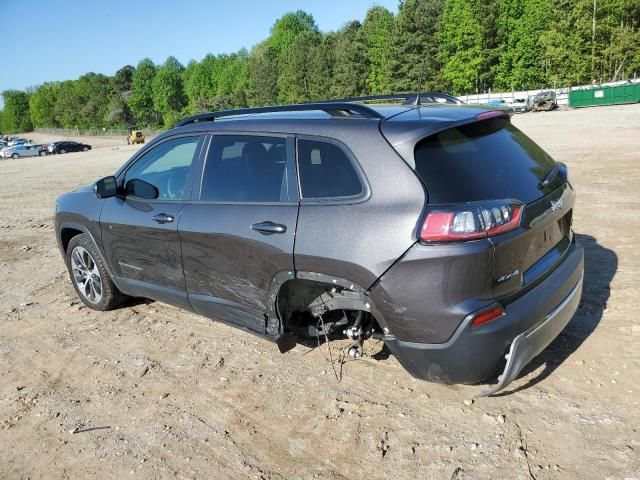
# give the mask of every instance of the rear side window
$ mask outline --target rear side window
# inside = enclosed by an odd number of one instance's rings
[[[285,202],[289,200],[286,166],[287,155],[286,150],[286,139],[279,137],[245,136],[231,136],[221,135],[213,138],[206,160],[200,199],[206,201],[237,202]]]
[[[353,197],[363,193],[363,187],[351,161],[343,150],[338,146],[332,143],[322,141],[299,139],[297,143],[298,147],[298,161],[301,191],[303,199]]]
[[[542,181],[555,165],[554,160],[535,143],[505,119],[498,118],[474,123],[447,130],[422,140],[416,147],[414,154],[417,173],[426,185],[430,203],[456,203],[497,199],[515,199],[529,203],[545,195],[561,185],[563,181],[559,174],[546,188],[541,186]]]

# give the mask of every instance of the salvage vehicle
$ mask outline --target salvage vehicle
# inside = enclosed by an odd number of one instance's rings
[[[299,342],[348,338],[353,343],[344,351],[356,358],[367,338],[381,339],[408,372],[417,378],[444,383],[478,383],[503,370],[496,383],[481,395],[492,394],[508,385],[567,325],[581,301],[584,253],[571,230],[575,194],[565,165],[558,163],[511,123],[507,111],[468,105],[443,93],[392,95],[206,113],[189,117],[141,148],[114,174],[56,199],[55,230],[76,293],[87,306],[98,311],[116,308],[130,295],[164,302],[240,327],[273,340],[284,353]],[[396,99],[405,103],[371,104]]]
[[[46,155],[46,152],[42,151],[38,146],[32,145],[19,144],[11,147],[7,147],[0,151],[0,157],[7,158],[11,158],[16,159],[21,157],[42,156]]]
[[[62,154],[70,152],[85,152],[92,149],[91,145],[81,143],[73,141],[59,141],[51,143],[48,147],[48,153],[55,154]]]
[[[555,91],[544,91],[537,94],[532,98],[531,103],[531,110],[535,112],[542,111],[550,111],[558,107]]]

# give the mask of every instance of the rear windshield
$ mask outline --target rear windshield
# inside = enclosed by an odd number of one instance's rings
[[[507,119],[497,118],[450,129],[424,139],[416,146],[415,153],[416,171],[426,185],[430,203],[454,203],[496,199],[515,199],[529,203],[545,195],[561,185],[563,181],[559,174],[546,188],[539,185],[555,165],[553,159],[529,138],[510,123]]]

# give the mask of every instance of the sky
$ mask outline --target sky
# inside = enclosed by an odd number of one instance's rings
[[[185,64],[191,59],[200,60],[208,53],[231,53],[243,47],[247,49],[266,38],[274,21],[288,11],[302,9],[311,13],[322,31],[336,30],[346,22],[354,19],[363,20],[367,10],[374,5],[381,5],[396,13],[399,0],[262,0],[128,0],[0,0],[0,16],[2,20],[2,48],[5,57],[0,75],[0,92],[7,89],[25,89],[47,81],[75,79],[87,72],[94,72],[112,75],[125,64],[136,65],[142,58],[149,57],[156,63],[163,63],[170,54]]]

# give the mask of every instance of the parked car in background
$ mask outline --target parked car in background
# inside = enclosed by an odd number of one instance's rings
[[[20,145],[28,143],[28,140],[24,138],[22,138],[18,137],[20,138],[15,138],[10,141],[9,141],[7,145],[11,147],[11,146]]]
[[[34,146],[26,145],[15,145],[15,146],[4,148],[0,153],[3,158],[12,158],[16,159],[22,157],[43,156],[47,153]]]
[[[484,104],[488,106],[489,106],[503,110],[507,112],[512,112],[513,110],[506,100],[502,99],[490,99]]]
[[[48,152],[54,154],[62,154],[70,152],[74,152],[87,151],[92,149],[91,145],[81,143],[73,141],[58,141],[50,144],[48,148]]]
[[[48,150],[49,144],[25,144],[37,149],[38,149],[38,151],[42,152],[43,155],[47,155],[49,153]]]
[[[404,105],[367,105],[344,101],[223,111],[189,117],[141,148],[113,175],[57,198],[55,222],[58,243],[78,296],[90,309],[107,310],[120,306],[127,295],[163,301],[247,329],[276,341],[282,353],[301,343],[349,337],[348,356],[358,358],[365,338],[380,339],[414,377],[444,383],[477,383],[503,368],[497,384],[483,394],[495,393],[517,377],[521,369],[557,337],[571,319],[581,299],[584,254],[571,229],[575,195],[565,165],[556,162],[513,124],[504,109],[459,104],[452,96],[437,94],[446,103],[426,102],[412,93],[373,97],[363,97],[361,101],[404,99]]]
[[[558,107],[556,93],[550,90],[551,91],[544,91],[537,94],[532,98],[531,110],[535,112],[540,111],[549,111],[553,110]]]
[[[527,98],[515,98],[511,104],[511,106],[512,110],[516,113],[522,113],[526,112],[530,110],[530,107],[529,102]]]

